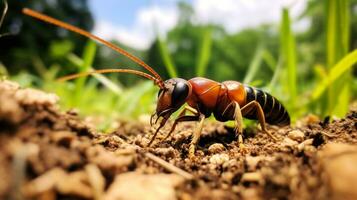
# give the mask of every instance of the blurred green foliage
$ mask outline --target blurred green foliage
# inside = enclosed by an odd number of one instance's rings
[[[37,21],[21,14],[21,8],[28,7],[83,28],[87,30],[91,30],[93,26],[93,20],[87,4],[87,0],[56,0],[52,1],[36,0],[22,1],[24,0],[12,0],[8,2],[9,8],[3,24],[2,31],[11,34],[7,36],[0,38],[0,59],[3,65],[5,65],[11,74],[15,74],[24,71],[39,75],[43,72],[42,67],[49,68],[53,64],[59,64],[67,67],[68,63],[62,58],[70,52],[81,53],[83,48],[83,44],[87,39],[57,27],[50,27],[45,23]],[[37,60],[41,60],[44,66],[40,66]],[[1,0],[1,11],[3,5]],[[61,72],[66,73],[66,71]]]
[[[343,116],[348,109],[349,103],[356,99],[356,81],[357,71],[355,66],[357,41],[357,0],[326,1],[310,0],[305,11],[296,20],[290,17],[288,8],[282,9],[280,24],[264,24],[260,26],[242,30],[236,33],[227,33],[224,28],[216,24],[200,25],[193,23],[194,10],[189,5],[182,2],[178,3],[180,15],[178,24],[163,37],[158,36],[147,51],[140,51],[121,44],[116,41],[112,41],[145,61],[151,66],[165,79],[178,76],[187,79],[197,76],[203,76],[217,81],[236,80],[255,86],[261,87],[282,101],[294,119],[311,112],[323,116],[330,115]],[[149,81],[142,81],[136,76],[125,74],[95,75],[94,78],[85,78],[65,83],[57,83],[55,79],[68,73],[88,71],[94,68],[125,68],[142,69],[128,59],[102,46],[97,47],[93,42],[85,43],[86,39],[58,28],[54,28],[20,14],[20,8],[25,6],[30,7],[90,31],[93,23],[86,1],[44,1],[36,0],[23,2],[19,0],[13,0],[8,4],[11,11],[7,16],[2,30],[7,29],[15,35],[0,39],[0,73],[9,73],[11,78],[27,86],[36,86],[58,94],[65,108],[78,107],[83,114],[102,114],[114,118],[134,118],[154,111],[157,88]],[[307,29],[302,31],[295,31],[293,26],[301,20],[308,20],[310,23]]]

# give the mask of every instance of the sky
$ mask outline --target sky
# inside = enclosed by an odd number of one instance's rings
[[[95,20],[95,25],[93,33],[108,40],[115,39],[125,44],[138,49],[147,49],[150,45],[154,38],[153,24],[157,24],[159,33],[163,36],[177,24],[178,18],[177,0],[104,0],[89,0],[89,5]],[[194,19],[194,23],[201,24],[214,23],[222,25],[230,34],[249,27],[254,27],[264,23],[279,23],[282,7],[290,7],[291,17],[296,18],[306,8],[307,0],[183,0],[192,6],[195,12]],[[294,25],[294,29],[305,29],[308,25],[308,21],[301,20]]]

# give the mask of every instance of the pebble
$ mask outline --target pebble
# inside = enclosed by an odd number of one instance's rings
[[[241,181],[244,182],[250,182],[263,183],[263,177],[261,173],[259,172],[247,172],[242,175]]]
[[[6,80],[2,81],[0,81],[1,85],[0,83],[0,90],[7,91],[15,91],[19,89],[20,89],[20,85],[18,83]]]
[[[301,152],[303,149],[304,151],[305,146],[308,146],[313,144],[313,139],[308,139],[304,141],[297,146],[298,151]]]
[[[215,154],[212,156],[211,156],[210,160],[209,160],[211,164],[220,165],[224,164],[224,163],[229,161],[229,156],[227,154],[221,153],[223,154]]]
[[[330,190],[332,195],[332,199],[357,199],[357,162],[357,146],[353,145],[338,143],[330,143],[325,145],[323,149],[319,153],[319,158],[322,162],[323,168],[326,173],[326,181],[328,181],[328,185],[330,186]]]
[[[173,174],[170,175],[166,174],[155,174],[149,175],[141,174],[134,172],[130,172],[117,175],[115,179],[108,189],[104,199],[109,200],[119,199],[126,200],[138,199],[143,200],[153,200],[151,199],[160,200],[171,200],[177,199],[176,194],[175,187],[183,183],[184,179],[180,176]]]
[[[50,138],[54,143],[63,145],[68,146],[69,146],[72,141],[76,138],[74,133],[67,131],[56,131],[58,132],[53,132],[50,136]]]
[[[284,138],[283,143],[282,141],[282,146],[289,147],[293,148],[294,146],[298,145],[298,142],[289,138]]]
[[[157,148],[155,149],[155,153],[159,154],[157,155],[162,155],[168,157],[174,157],[175,155],[175,149],[172,147],[168,147],[170,148]]]
[[[251,156],[247,156],[245,160],[248,170],[249,171],[255,171],[258,164],[262,159],[260,156],[254,156],[256,157]]]
[[[230,172],[224,172],[222,175],[222,180],[227,183],[230,183],[234,177],[234,173]]]
[[[215,143],[211,145],[210,145],[208,149],[208,151],[212,154],[219,153],[225,150],[225,146],[224,148],[223,144],[219,143]]]
[[[14,97],[17,101],[23,105],[34,105],[32,104],[41,105],[53,105],[57,103],[59,99],[60,98],[56,95],[51,93],[46,93],[39,90],[33,89],[24,89],[16,91]]]
[[[244,190],[243,190],[241,194],[243,200],[258,200],[262,199],[259,194],[258,190],[255,188],[249,188]]]
[[[316,147],[315,147],[311,145],[307,145],[309,146],[305,146],[304,149],[304,153],[309,156],[313,156],[316,152],[317,151]]]
[[[80,198],[89,199],[93,198],[93,192],[92,188],[88,184],[88,177],[86,172],[82,171],[76,171],[71,173],[67,173],[67,172],[60,168],[54,168],[33,180],[25,185],[23,190],[24,194],[27,198],[25,199],[30,199],[39,195],[47,191],[54,190],[63,195],[75,196]]]
[[[301,131],[299,130],[293,130],[289,132],[288,137],[293,140],[300,142],[302,142],[304,139],[305,134]]]

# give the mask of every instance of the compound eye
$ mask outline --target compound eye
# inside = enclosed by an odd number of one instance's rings
[[[172,102],[174,102],[178,104],[183,102],[185,101],[187,97],[189,92],[189,88],[187,84],[183,82],[177,82],[173,90],[172,95]]]

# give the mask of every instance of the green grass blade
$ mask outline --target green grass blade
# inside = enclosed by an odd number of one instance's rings
[[[118,95],[120,95],[123,93],[123,89],[117,84],[112,81],[105,76],[101,74],[93,74],[92,76],[94,77],[101,83],[106,87],[113,92]],[[80,58],[74,54],[69,54],[67,57],[68,60],[72,63],[79,67],[82,66],[83,66],[84,61]],[[94,70],[93,66],[88,69],[90,70]]]
[[[151,81],[145,81],[137,85],[126,90],[124,95],[122,95],[118,103],[117,109],[122,115],[127,116],[133,116],[134,112],[144,108],[145,106],[149,106],[150,105],[146,105],[141,107],[139,106],[139,102],[144,95],[149,92],[153,90],[156,90],[156,86],[153,85]]]
[[[248,71],[243,81],[243,83],[250,84],[262,65],[261,66],[263,54],[264,50],[262,46],[259,46],[256,50],[255,54],[252,61],[251,61],[249,66]]]
[[[326,35],[327,43],[326,47],[327,49],[327,64],[328,68],[330,68],[335,64],[336,58],[336,51],[335,51],[337,47],[336,44],[336,34],[337,34],[335,29],[337,28],[336,25],[337,21],[336,4],[337,2],[334,0],[328,0],[326,1],[327,5],[327,14],[328,12],[327,19],[327,37]]]
[[[208,65],[211,54],[212,44],[212,37],[211,30],[209,27],[204,29],[203,35],[200,47],[199,49],[200,49],[197,61],[196,67],[196,75],[201,77],[205,76],[207,67]]]
[[[159,50],[165,66],[171,78],[172,77],[178,77],[177,69],[174,64],[173,60],[170,55],[169,50],[168,50],[166,41],[164,40],[159,36],[158,39],[159,46]]]
[[[326,0],[327,14],[327,31],[326,35],[327,43],[326,47],[327,67],[329,72],[339,60],[348,53],[350,36],[350,21],[349,17],[350,13],[349,4],[349,0]],[[326,105],[325,112],[324,114],[331,115],[343,116],[347,112],[348,106],[350,99],[350,95],[347,93],[350,93],[350,87],[346,86],[352,81],[351,70],[347,70],[344,75],[339,78],[339,80],[335,81],[333,85],[328,85],[327,96],[324,101],[323,105]],[[335,98],[339,96],[339,99]],[[341,111],[347,111],[344,113]]]
[[[273,76],[272,77],[268,86],[268,91],[273,92],[271,93],[275,93],[279,80],[279,78],[281,75],[283,71],[283,67],[282,62],[280,57],[276,65]]]
[[[94,60],[96,51],[96,44],[94,41],[90,40],[89,39],[84,49],[83,56],[83,65],[79,66],[79,73],[89,71],[90,67],[92,64]],[[75,97],[72,105],[78,105],[82,96],[82,93],[83,91],[86,78],[87,77],[81,77],[83,78],[79,78],[75,81],[76,85],[75,93],[74,97]]]
[[[273,72],[274,72],[277,66],[277,62],[276,60],[270,52],[266,49],[264,49],[262,56],[262,57],[264,61]]]
[[[332,111],[333,115],[342,117],[343,116],[348,112],[350,101],[349,102],[351,95],[351,91],[350,93],[351,88],[350,84],[344,84],[342,88],[340,90],[339,94],[336,98],[337,102],[338,105],[335,105],[334,109]]]
[[[8,74],[8,72],[5,66],[0,62],[0,81],[3,80],[5,80],[7,78]]]
[[[280,41],[281,46],[280,53],[282,60],[282,64],[286,69],[286,76],[281,77],[282,79],[282,83],[284,87],[284,91],[289,95],[289,107],[295,108],[295,102],[297,95],[297,75],[296,52],[296,48],[295,39],[292,32],[291,27],[291,21],[289,15],[289,10],[285,8],[282,12],[281,32]]]
[[[335,81],[341,77],[347,71],[351,69],[357,62],[357,50],[354,50],[354,51],[345,56],[344,58],[339,61],[336,65],[332,67],[326,78],[323,79],[317,86],[312,93],[312,100],[316,100],[320,98],[325,90],[330,86],[334,84]]]
[[[89,70],[94,60],[96,52],[96,43],[91,40],[89,40],[86,45],[84,49],[83,56],[82,55],[83,60],[82,65],[79,66],[79,73],[90,71]],[[83,86],[84,82],[86,78],[84,77],[82,78],[78,78],[76,82],[81,86]],[[80,90],[81,88],[81,87],[79,88]]]

